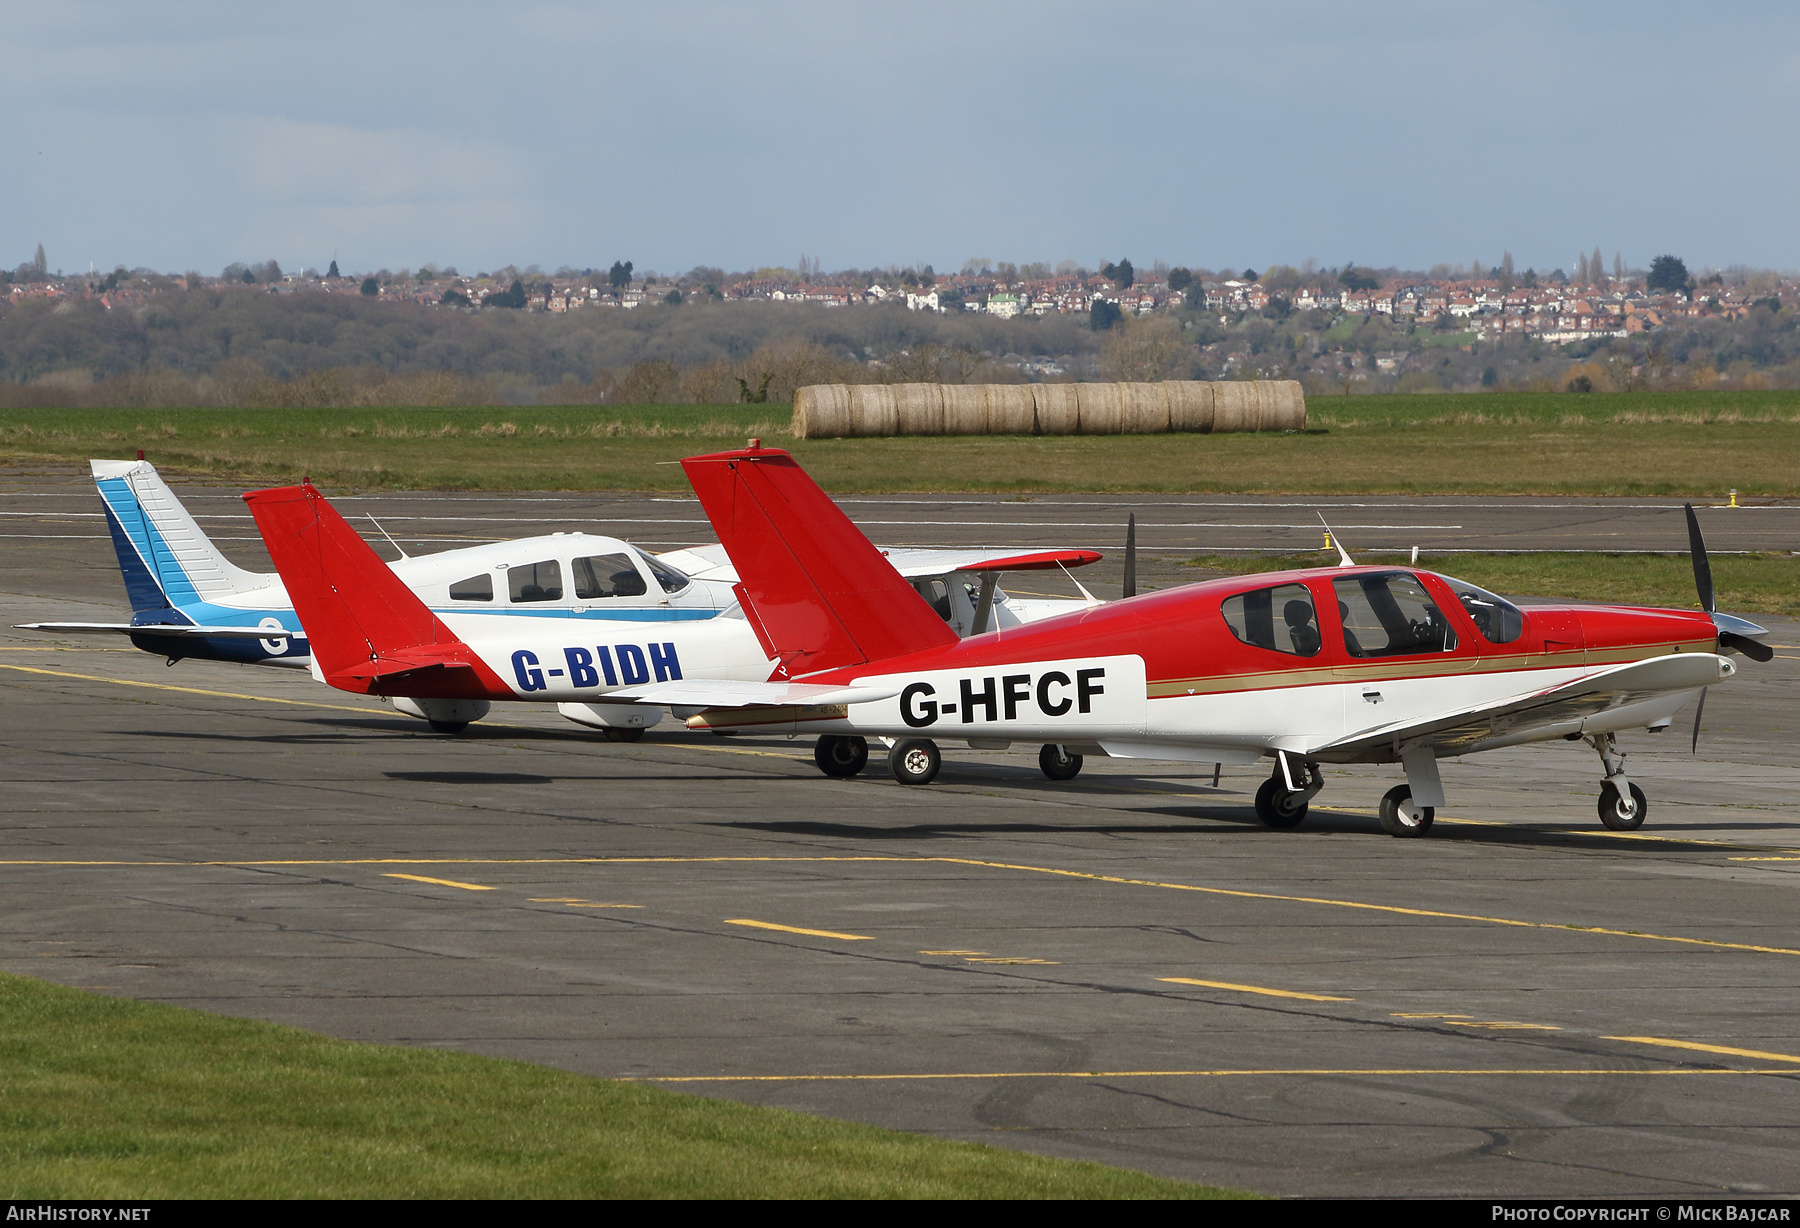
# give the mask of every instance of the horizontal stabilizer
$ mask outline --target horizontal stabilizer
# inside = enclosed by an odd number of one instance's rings
[[[894,547],[877,550],[901,576],[909,580],[945,577],[955,572],[992,572],[1070,569],[1098,562],[1104,556],[1092,550],[1060,549],[1021,553],[1017,551]],[[736,582],[739,577],[724,546],[700,546],[662,554],[657,557],[698,579]]]
[[[15,625],[21,629],[87,634],[111,633],[158,637],[254,639],[284,640],[291,637],[299,638],[299,634],[285,629],[242,626],[213,626],[190,624],[69,623],[37,623]]]
[[[692,679],[623,688],[606,693],[606,700],[630,699],[638,702],[680,707],[824,706],[873,702],[894,697],[901,693],[901,685],[816,685],[778,681],[762,682]]]
[[[1309,753],[1330,761],[1348,761],[1367,751],[1396,750],[1403,744],[1430,745],[1442,756],[1498,739],[1525,741],[1533,731],[1580,721],[1615,708],[1715,684],[1736,673],[1731,660],[1708,653],[1680,653],[1612,667],[1564,685],[1478,707],[1385,726],[1315,748]]]

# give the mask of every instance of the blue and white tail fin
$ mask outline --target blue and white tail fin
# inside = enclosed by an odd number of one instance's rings
[[[218,600],[231,595],[268,587],[276,577],[247,571],[227,561],[148,461],[90,460],[91,470],[106,507],[108,524],[134,613]]]

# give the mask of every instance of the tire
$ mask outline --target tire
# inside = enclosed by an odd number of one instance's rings
[[[842,778],[854,777],[863,771],[869,759],[868,746],[865,738],[854,736],[824,735],[816,741],[813,753],[816,765],[826,776]]]
[[[428,723],[430,728],[437,733],[453,735],[461,734],[468,728],[469,722],[429,720]]]
[[[1045,744],[1041,749],[1039,759],[1040,767],[1046,777],[1053,781],[1066,781],[1075,778],[1083,767],[1083,756],[1068,752],[1061,746],[1054,744]]]
[[[1293,828],[1303,821],[1307,812],[1307,804],[1305,800],[1295,801],[1300,795],[1287,790],[1285,781],[1277,777],[1271,777],[1259,787],[1255,800],[1255,808],[1258,816],[1265,826],[1279,830]]]
[[[602,731],[607,741],[618,743],[630,743],[639,741],[644,735],[644,729],[640,727],[607,727]]]
[[[1608,782],[1603,785],[1598,804],[1599,816],[1603,825],[1610,830],[1624,832],[1638,830],[1647,816],[1648,808],[1646,794],[1635,784],[1630,785],[1631,803],[1629,807],[1623,806],[1621,797],[1615,785]]]
[[[941,754],[935,743],[929,740],[916,739],[897,742],[888,753],[890,771],[898,782],[908,785],[925,785],[934,780],[941,766]]]
[[[1382,798],[1378,812],[1382,828],[1390,835],[1399,838],[1410,838],[1424,836],[1431,828],[1435,815],[1434,807],[1417,806],[1412,803],[1412,793],[1409,785],[1403,784],[1390,789]]]

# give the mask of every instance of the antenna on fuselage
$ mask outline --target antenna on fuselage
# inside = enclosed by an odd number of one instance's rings
[[[410,558],[406,551],[387,532],[371,514],[364,513],[382,535],[399,553],[402,559]]]
[[[1337,536],[1331,529],[1320,510],[1318,515],[1324,528],[1327,545],[1335,548],[1339,556],[1338,567],[1353,567],[1357,565],[1348,553]]]
[[[1059,562],[1058,566],[1071,581],[1081,594],[1086,603],[1088,608],[1095,608],[1104,603],[1098,599],[1077,580],[1073,576],[1063,564]]]

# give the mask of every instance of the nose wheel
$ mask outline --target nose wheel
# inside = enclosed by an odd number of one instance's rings
[[[1265,826],[1275,829],[1292,829],[1304,820],[1310,799],[1322,789],[1324,782],[1319,765],[1279,755],[1275,771],[1259,788],[1255,797],[1256,813]]]
[[[1629,784],[1629,794],[1622,794],[1611,781],[1604,784],[1598,802],[1599,817],[1605,827],[1614,831],[1634,831],[1642,825],[1647,814],[1647,799],[1642,789],[1634,784]]]

